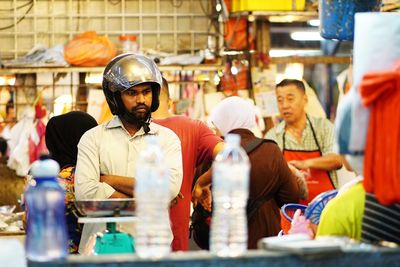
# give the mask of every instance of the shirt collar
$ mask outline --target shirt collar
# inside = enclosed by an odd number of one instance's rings
[[[283,133],[285,129],[286,124],[284,120],[282,120],[281,123],[278,124],[276,128],[276,133],[279,134],[283,134]],[[309,119],[306,120],[306,128],[310,127],[310,120],[309,122],[310,118],[311,117],[308,117]]]
[[[121,128],[125,129],[122,122],[118,116],[114,116],[111,120],[107,122],[105,127],[108,129],[117,128]],[[147,134],[152,134],[154,135],[158,133],[159,129],[159,125],[156,124],[152,122],[150,122],[150,132]],[[142,126],[139,130],[134,136],[144,135],[145,133],[143,129],[143,127]]]

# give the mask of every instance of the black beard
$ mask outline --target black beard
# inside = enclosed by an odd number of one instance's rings
[[[148,106],[144,105],[140,105],[131,110],[130,112],[128,111],[126,112],[129,112],[131,116],[135,117],[137,121],[147,121],[151,114],[150,108]],[[138,108],[139,109],[141,108],[145,108],[146,110],[146,112],[145,113],[137,112]]]
[[[137,114],[136,110],[139,107],[135,107],[133,110],[129,111],[125,108],[120,96],[120,94],[116,95],[116,99],[118,106],[119,112],[118,110],[118,115],[120,119],[130,124],[135,125],[139,127],[143,127],[144,130],[146,134],[150,131],[149,124],[149,122],[151,118],[151,110],[148,106],[144,105],[139,106],[143,107],[147,110],[144,114],[142,113]]]
[[[135,112],[130,112],[126,110],[125,111],[122,115],[122,118],[129,123],[131,123],[137,125],[142,125],[142,123],[147,122],[150,118],[151,114],[150,110],[143,114],[143,113],[138,114]]]

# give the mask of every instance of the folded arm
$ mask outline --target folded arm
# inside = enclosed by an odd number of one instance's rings
[[[133,177],[129,177],[113,175],[101,175],[100,180],[100,181],[109,185],[121,194],[125,195],[128,197],[133,197],[133,192],[135,184],[135,180]]]

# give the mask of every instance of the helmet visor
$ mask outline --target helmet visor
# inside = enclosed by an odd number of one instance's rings
[[[162,82],[162,78],[161,74],[156,65],[152,60],[144,56],[140,55],[132,55],[134,54],[124,57],[117,62],[108,70],[104,73],[104,77],[110,84],[109,89],[113,92],[119,91],[121,92],[126,90],[132,87],[140,84],[149,82],[156,83],[161,87]]]

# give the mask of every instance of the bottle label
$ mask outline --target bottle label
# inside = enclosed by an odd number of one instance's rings
[[[213,184],[212,186],[214,205],[218,205],[217,203],[229,201],[233,199],[241,200],[242,204],[246,205],[247,201],[249,188],[249,172],[250,170],[247,164],[232,164],[216,163],[213,169]]]

